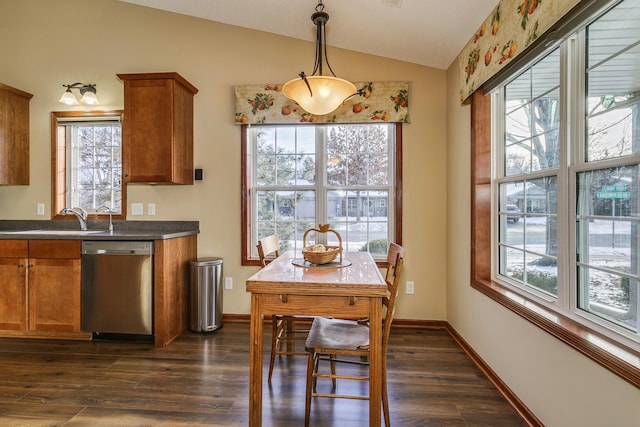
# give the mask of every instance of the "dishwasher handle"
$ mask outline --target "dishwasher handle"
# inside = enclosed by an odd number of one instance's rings
[[[111,249],[107,250],[103,249],[97,249],[93,250],[85,250],[81,253],[88,255],[134,255],[138,253],[138,251],[134,250],[115,250]]]

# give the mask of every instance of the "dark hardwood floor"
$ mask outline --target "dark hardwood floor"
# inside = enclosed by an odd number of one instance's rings
[[[207,335],[186,333],[165,348],[155,348],[146,343],[56,341],[21,339],[0,339],[0,426],[246,426],[248,417],[249,325],[245,323],[227,323],[220,331]],[[453,340],[445,330],[395,328],[392,332],[388,362],[388,375],[391,419],[394,426],[521,426],[526,425]],[[288,357],[276,362],[272,387],[264,385],[263,426],[302,426],[304,418],[305,357]],[[311,425],[348,427],[368,425],[368,402],[342,399],[315,399],[312,403]],[[342,391],[354,386],[338,383]],[[344,369],[362,369],[353,365]],[[266,368],[269,355],[264,354]],[[266,335],[265,348],[270,341]]]

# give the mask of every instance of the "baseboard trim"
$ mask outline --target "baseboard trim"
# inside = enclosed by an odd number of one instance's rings
[[[544,425],[529,409],[496,373],[448,322],[443,320],[394,319],[393,326],[396,327],[422,329],[441,329],[445,330],[483,373],[510,405],[530,427],[544,427]],[[223,314],[223,322],[236,323],[250,323],[250,314]],[[270,322],[270,318],[266,317],[265,320]]]
[[[250,315],[248,314],[227,314],[223,313],[223,323],[250,323]]]

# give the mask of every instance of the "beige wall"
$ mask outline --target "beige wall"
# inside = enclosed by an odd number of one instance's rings
[[[469,272],[470,256],[470,107],[459,105],[458,68],[455,62],[448,71],[447,108],[447,221],[447,260],[447,320],[453,326],[547,427],[630,426],[639,424],[638,407],[640,391],[569,347],[471,288]]]
[[[0,0],[0,82],[34,94],[31,104],[31,186],[19,187],[0,187],[0,219],[36,219],[36,204],[42,202],[50,209],[50,112],[69,109],[56,101],[63,90],[61,84],[78,81],[96,83],[102,110],[123,107],[122,85],[115,73],[177,71],[201,90],[195,97],[195,165],[204,169],[205,180],[192,186],[129,186],[129,202],[156,203],[156,217],[132,217],[128,219],[200,220],[199,256],[223,256],[225,276],[234,277],[234,290],[225,291],[224,313],[248,313],[250,301],[244,290],[244,280],[257,269],[240,266],[240,132],[233,124],[233,84],[284,82],[302,69],[310,70],[314,49],[309,43],[126,4],[113,0]],[[406,80],[411,82],[411,124],[404,125],[404,244],[408,252],[403,280],[416,281],[415,296],[400,296],[398,317],[405,319],[447,319],[524,401],[547,426],[619,426],[637,424],[638,390],[469,287],[469,108],[459,106],[457,67],[444,71],[332,48],[329,55],[338,76],[354,80]]]
[[[204,168],[204,181],[191,186],[128,186],[128,203],[156,203],[156,217],[127,217],[131,219],[200,221],[199,256],[220,256],[224,258],[224,275],[234,278],[234,288],[224,294],[224,313],[249,314],[250,300],[244,289],[244,281],[257,269],[240,266],[240,129],[233,124],[234,112],[233,86],[237,84],[276,83],[290,79],[303,69],[310,73],[314,56],[312,43],[244,29],[110,0],[0,0],[0,82],[34,94],[31,103],[31,185],[22,187],[0,187],[0,219],[49,219],[36,216],[36,203],[44,203],[50,212],[50,112],[71,109],[57,102],[63,90],[61,84],[77,82],[96,83],[102,110],[123,108],[123,86],[116,73],[177,71],[200,90],[195,99],[195,167]],[[408,252],[403,280],[415,280],[415,296],[400,296],[397,317],[405,319],[445,319],[445,162],[446,156],[445,133],[446,75],[444,71],[359,53],[331,48],[329,54],[332,66],[339,76],[356,81],[406,80],[410,82],[412,123],[404,126],[404,244]]]

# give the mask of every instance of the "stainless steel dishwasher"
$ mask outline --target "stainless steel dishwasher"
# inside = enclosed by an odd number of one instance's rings
[[[152,339],[153,331],[153,241],[82,241],[82,331],[93,333],[93,338],[118,339]]]

